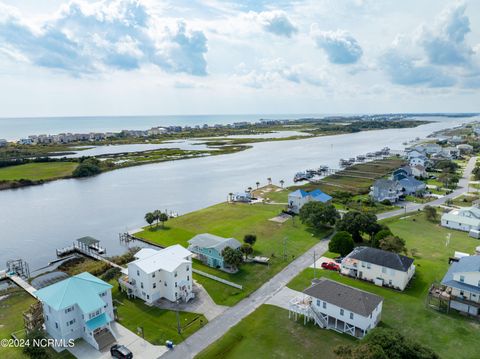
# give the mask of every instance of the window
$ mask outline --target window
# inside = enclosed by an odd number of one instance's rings
[[[382,273],[386,274],[387,272],[387,268],[386,267],[382,267]]]
[[[344,313],[344,309],[340,309],[340,315],[342,315],[343,317]]]
[[[187,266],[186,269],[187,273],[189,270],[189,266]]]
[[[152,273],[152,278],[155,278],[155,273],[156,272]]]
[[[174,277],[177,277],[178,275],[177,271],[176,273],[175,271]]]
[[[58,322],[55,322],[55,328],[58,329]]]
[[[369,263],[367,263],[367,268],[370,269],[371,268],[371,264]]]
[[[479,280],[477,285],[480,287],[480,280]]]
[[[463,283],[465,279],[466,278],[462,275],[460,275],[460,282],[462,282]]]
[[[164,282],[164,286],[167,287],[167,282]]]
[[[361,264],[362,268],[365,268],[365,264],[363,261]]]
[[[191,280],[190,279],[189,275],[188,277],[187,275],[187,281]]]
[[[48,315],[46,315],[46,319],[48,322],[49,318]]]
[[[103,292],[99,295],[102,297],[105,297],[107,294],[107,292]]]
[[[350,313],[350,319],[354,319],[354,314],[352,313]]]
[[[149,299],[149,295],[147,295],[147,299]]]
[[[155,290],[156,286],[156,283],[153,283],[153,287]]]
[[[175,283],[175,287],[177,288],[178,287],[178,283],[176,281]]]
[[[324,301],[322,306],[325,310],[327,306],[327,305],[326,301],[325,303]]]
[[[140,276],[139,270],[137,270],[137,276]]]
[[[143,290],[144,287],[143,282],[141,282],[141,287]]]
[[[320,307],[321,303],[321,302],[318,298],[316,301],[317,306]]]

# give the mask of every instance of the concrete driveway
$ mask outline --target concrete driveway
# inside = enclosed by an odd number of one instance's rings
[[[169,350],[164,346],[156,346],[151,344],[126,328],[118,323],[112,324],[112,328],[118,344],[126,346],[133,354],[133,358],[152,359],[157,358]],[[72,348],[67,349],[77,358],[80,359],[104,359],[111,358],[110,352],[110,348],[108,347],[101,351],[98,351],[82,339]]]
[[[273,297],[268,300],[265,304],[269,304],[272,305],[288,310],[289,308],[289,304],[292,299],[299,297],[304,297],[304,294],[302,292],[291,289],[288,287],[283,287],[280,291],[276,293]]]

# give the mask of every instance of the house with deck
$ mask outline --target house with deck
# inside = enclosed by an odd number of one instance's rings
[[[332,197],[318,189],[309,192],[304,190],[299,189],[293,192],[289,193],[288,198],[288,209],[292,212],[298,214],[300,210],[306,203],[314,201],[318,202],[327,203],[331,201]]]
[[[296,318],[299,314],[304,316],[304,322],[313,320],[315,324],[322,328],[334,330],[343,333],[348,334],[357,338],[362,338],[380,322],[383,303],[383,298],[377,295],[342,284],[325,278],[321,278],[313,281],[311,286],[303,291],[303,296],[292,299],[289,304],[289,316]]]
[[[480,256],[476,255],[472,256],[464,256],[453,262],[450,266],[447,272],[441,282],[443,289],[443,293],[444,298],[448,299],[448,304],[449,308],[471,315],[476,316],[480,315]]]
[[[236,238],[225,238],[208,233],[205,233],[197,235],[188,241],[189,245],[188,250],[194,253],[195,257],[208,266],[230,272],[234,270],[234,269],[224,262],[222,252],[225,248],[229,247],[233,249],[237,249],[242,245]]]
[[[426,190],[426,184],[423,182],[414,178],[412,175],[411,177],[409,177],[403,178],[398,181],[401,186],[403,190],[403,194],[405,195],[409,195],[420,196],[424,194]]]
[[[403,189],[397,180],[384,179],[380,179],[374,182],[371,188],[370,195],[375,201],[380,202],[387,200],[393,203],[397,202],[403,194]]]
[[[448,228],[469,232],[472,231],[480,231],[480,208],[473,206],[471,207],[466,207],[452,210],[449,212],[442,215],[441,220],[441,225]]]
[[[80,337],[99,351],[116,341],[111,328],[111,324],[114,319],[111,290],[112,286],[89,273],[84,272],[38,290],[34,293],[42,303],[44,320],[46,331],[51,338],[64,341],[80,339]]]
[[[194,297],[192,277],[192,253],[178,244],[159,250],[148,248],[144,248],[135,254],[136,259],[128,264],[128,274],[119,279],[120,288],[130,295],[142,299],[147,303],[151,304],[160,299],[164,298],[172,302],[182,301],[187,302]]]
[[[376,285],[390,287],[403,291],[415,273],[414,259],[392,252],[370,247],[361,246],[356,248],[342,260],[340,273],[345,275],[375,283]]]

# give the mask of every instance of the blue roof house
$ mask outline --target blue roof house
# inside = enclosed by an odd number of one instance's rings
[[[34,293],[43,305],[44,320],[47,333],[54,339],[67,341],[82,338],[96,349],[101,350],[116,341],[110,325],[114,317],[111,292],[111,285],[86,272],[84,272],[38,290]]]
[[[300,189],[292,192],[288,195],[288,209],[294,213],[298,214],[303,205],[309,202],[314,201],[325,203],[331,202],[332,197],[318,189],[308,192]]]
[[[476,316],[480,315],[480,256],[475,255],[460,258],[458,262],[453,262],[441,282],[450,298],[450,308],[472,315]]]

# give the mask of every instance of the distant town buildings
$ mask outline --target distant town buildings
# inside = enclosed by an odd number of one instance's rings
[[[0,139],[0,147],[5,147],[7,144],[8,143],[7,140],[3,139]]]

